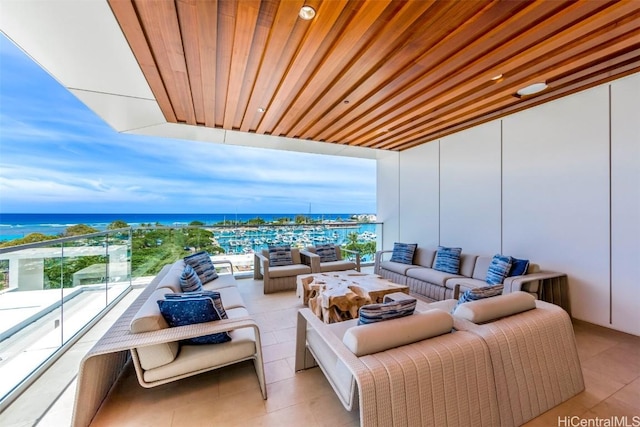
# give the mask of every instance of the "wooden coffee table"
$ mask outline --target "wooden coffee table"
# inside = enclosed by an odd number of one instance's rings
[[[326,323],[333,323],[358,317],[358,310],[362,305],[383,302],[384,296],[388,294],[398,292],[409,293],[409,288],[404,285],[397,284],[374,274],[362,273],[355,271],[329,272],[297,276],[298,294],[302,296],[304,304],[308,306],[316,315]]]

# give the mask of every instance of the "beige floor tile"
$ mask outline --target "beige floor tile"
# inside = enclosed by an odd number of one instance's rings
[[[268,346],[263,346],[263,359],[265,363],[277,360],[280,360],[295,356],[295,341],[285,341],[287,342],[282,342]]]
[[[624,383],[613,380],[609,377],[599,372],[589,369],[583,368],[583,375],[585,383],[585,391],[584,391],[575,397],[582,405],[588,408],[591,408],[609,397],[624,387]]]
[[[640,376],[640,359],[637,352],[631,352],[624,349],[628,348],[623,344],[619,344],[596,355],[581,363],[583,368],[599,372],[615,381],[618,381],[627,384]]]
[[[238,423],[230,424],[230,426],[237,427],[272,427],[295,426],[316,427],[320,426],[315,421],[306,404],[300,404],[294,405],[265,414],[258,417],[253,417]]]
[[[279,381],[286,379],[291,378],[295,375],[294,370],[290,364],[285,359],[282,359],[266,363],[264,364],[265,370],[265,375],[267,384],[273,383]]]

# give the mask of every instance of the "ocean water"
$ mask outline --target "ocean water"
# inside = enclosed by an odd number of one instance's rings
[[[31,233],[41,233],[47,235],[58,235],[64,232],[67,227],[79,224],[85,224],[101,231],[106,230],[107,226],[114,221],[121,220],[134,227],[144,224],[160,224],[166,226],[184,226],[194,221],[199,221],[207,225],[225,223],[230,225],[236,222],[244,222],[259,217],[268,222],[281,218],[295,218],[296,214],[74,214],[0,213],[0,241],[12,240],[23,237]],[[305,215],[316,220],[321,219],[329,221],[338,219],[345,220],[349,219],[353,214],[342,213],[344,214],[313,214]]]

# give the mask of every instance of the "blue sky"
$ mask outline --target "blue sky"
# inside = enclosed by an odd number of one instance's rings
[[[0,34],[0,213],[309,213],[375,213],[375,161],[371,160],[241,147],[219,144],[118,134],[14,45]]]

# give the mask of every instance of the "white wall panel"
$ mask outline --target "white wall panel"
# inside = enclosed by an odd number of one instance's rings
[[[572,313],[576,318],[606,326],[609,322],[609,159],[608,86],[602,86],[503,118],[503,252],[510,255],[527,257],[545,269],[565,272],[569,275]]]
[[[400,218],[399,211],[399,152],[379,152],[377,160],[377,220],[384,223],[382,242],[378,242],[378,246],[384,249],[392,249],[394,242],[399,240],[399,222]]]
[[[438,166],[439,152],[439,141],[434,141],[400,153],[400,200],[400,229],[399,240],[408,243],[417,243],[421,246],[435,248],[438,244],[439,222],[439,170]]]
[[[640,288],[640,75],[636,75],[613,82],[611,86],[611,128],[612,158],[611,195],[612,231],[611,235],[612,249],[611,259],[612,277],[612,326],[619,330],[640,335],[640,315],[637,299]]]
[[[501,252],[501,139],[500,121],[493,121],[441,139],[440,154],[440,241],[441,245],[462,247],[463,252],[488,255]]]

